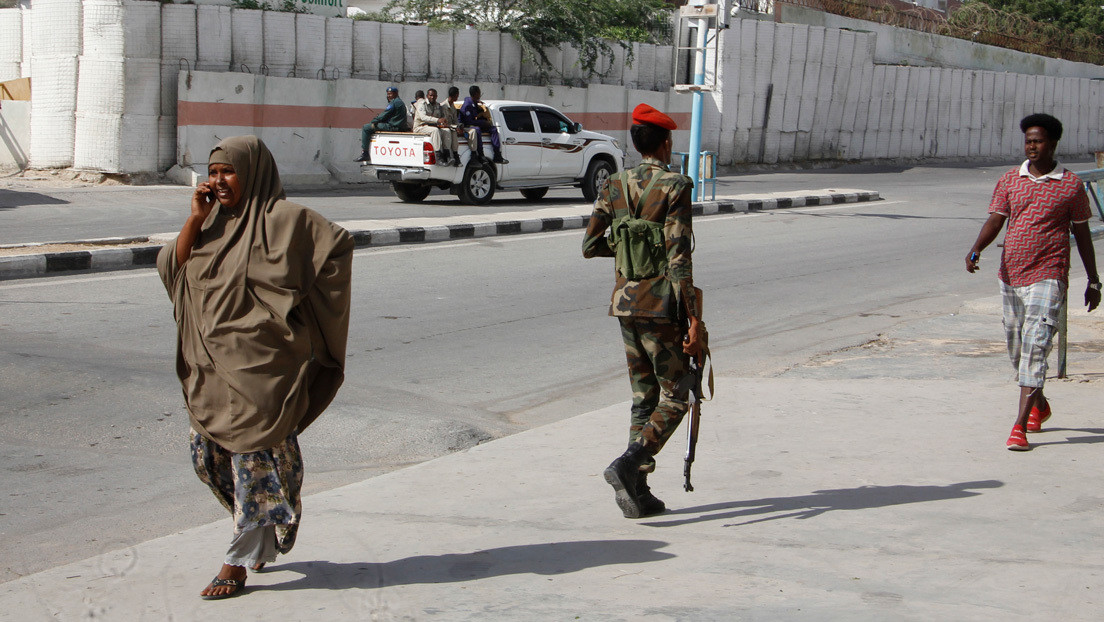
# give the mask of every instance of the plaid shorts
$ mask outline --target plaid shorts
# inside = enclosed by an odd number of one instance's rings
[[[1001,290],[1003,301],[1003,319],[1009,356],[1016,371],[1019,387],[1043,388],[1048,365],[1046,360],[1051,350],[1054,337],[1057,333],[1060,309],[1065,300],[1066,285],[1056,279],[1048,279],[1021,287],[1013,287],[1001,281]]]

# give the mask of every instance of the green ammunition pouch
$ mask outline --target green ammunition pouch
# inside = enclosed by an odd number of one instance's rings
[[[614,220],[611,225],[609,243],[615,254],[615,263],[618,273],[626,279],[637,281],[655,277],[665,273],[667,266],[667,255],[664,237],[664,223],[651,221],[638,216],[646,199],[662,175],[657,173],[646,188],[636,207],[636,214],[629,204],[623,178],[619,179],[626,205],[626,214]]]

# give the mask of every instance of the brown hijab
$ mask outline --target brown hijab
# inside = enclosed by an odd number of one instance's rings
[[[182,266],[177,264],[174,239],[158,253],[157,268],[173,303],[178,330],[177,371],[194,429],[235,454],[269,449],[293,432],[301,432],[328,406],[343,381],[350,302],[350,278],[354,240],[345,230],[303,206],[287,202],[272,153],[256,136],[225,138],[211,152],[211,161],[231,163],[241,181],[243,198],[233,211],[217,204],[205,222],[188,260]]]

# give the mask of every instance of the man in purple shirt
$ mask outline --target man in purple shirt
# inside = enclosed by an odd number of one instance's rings
[[[469,88],[469,97],[465,98],[459,112],[459,122],[470,129],[469,136],[469,146],[473,148],[473,155],[483,158],[482,138],[484,133],[489,136],[493,152],[493,162],[497,164],[505,164],[509,162],[502,157],[499,132],[481,105],[481,89],[474,85]],[[472,134],[474,134],[474,147],[472,143]]]

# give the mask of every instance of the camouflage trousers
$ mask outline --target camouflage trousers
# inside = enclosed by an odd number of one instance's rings
[[[682,350],[684,331],[679,322],[664,318],[632,317],[619,317],[633,394],[629,435],[629,445],[641,441],[652,455],[658,453],[684,417],[688,409],[688,390],[678,391],[677,384],[689,373],[689,357]],[[639,468],[645,472],[654,472],[656,462],[650,458]]]

